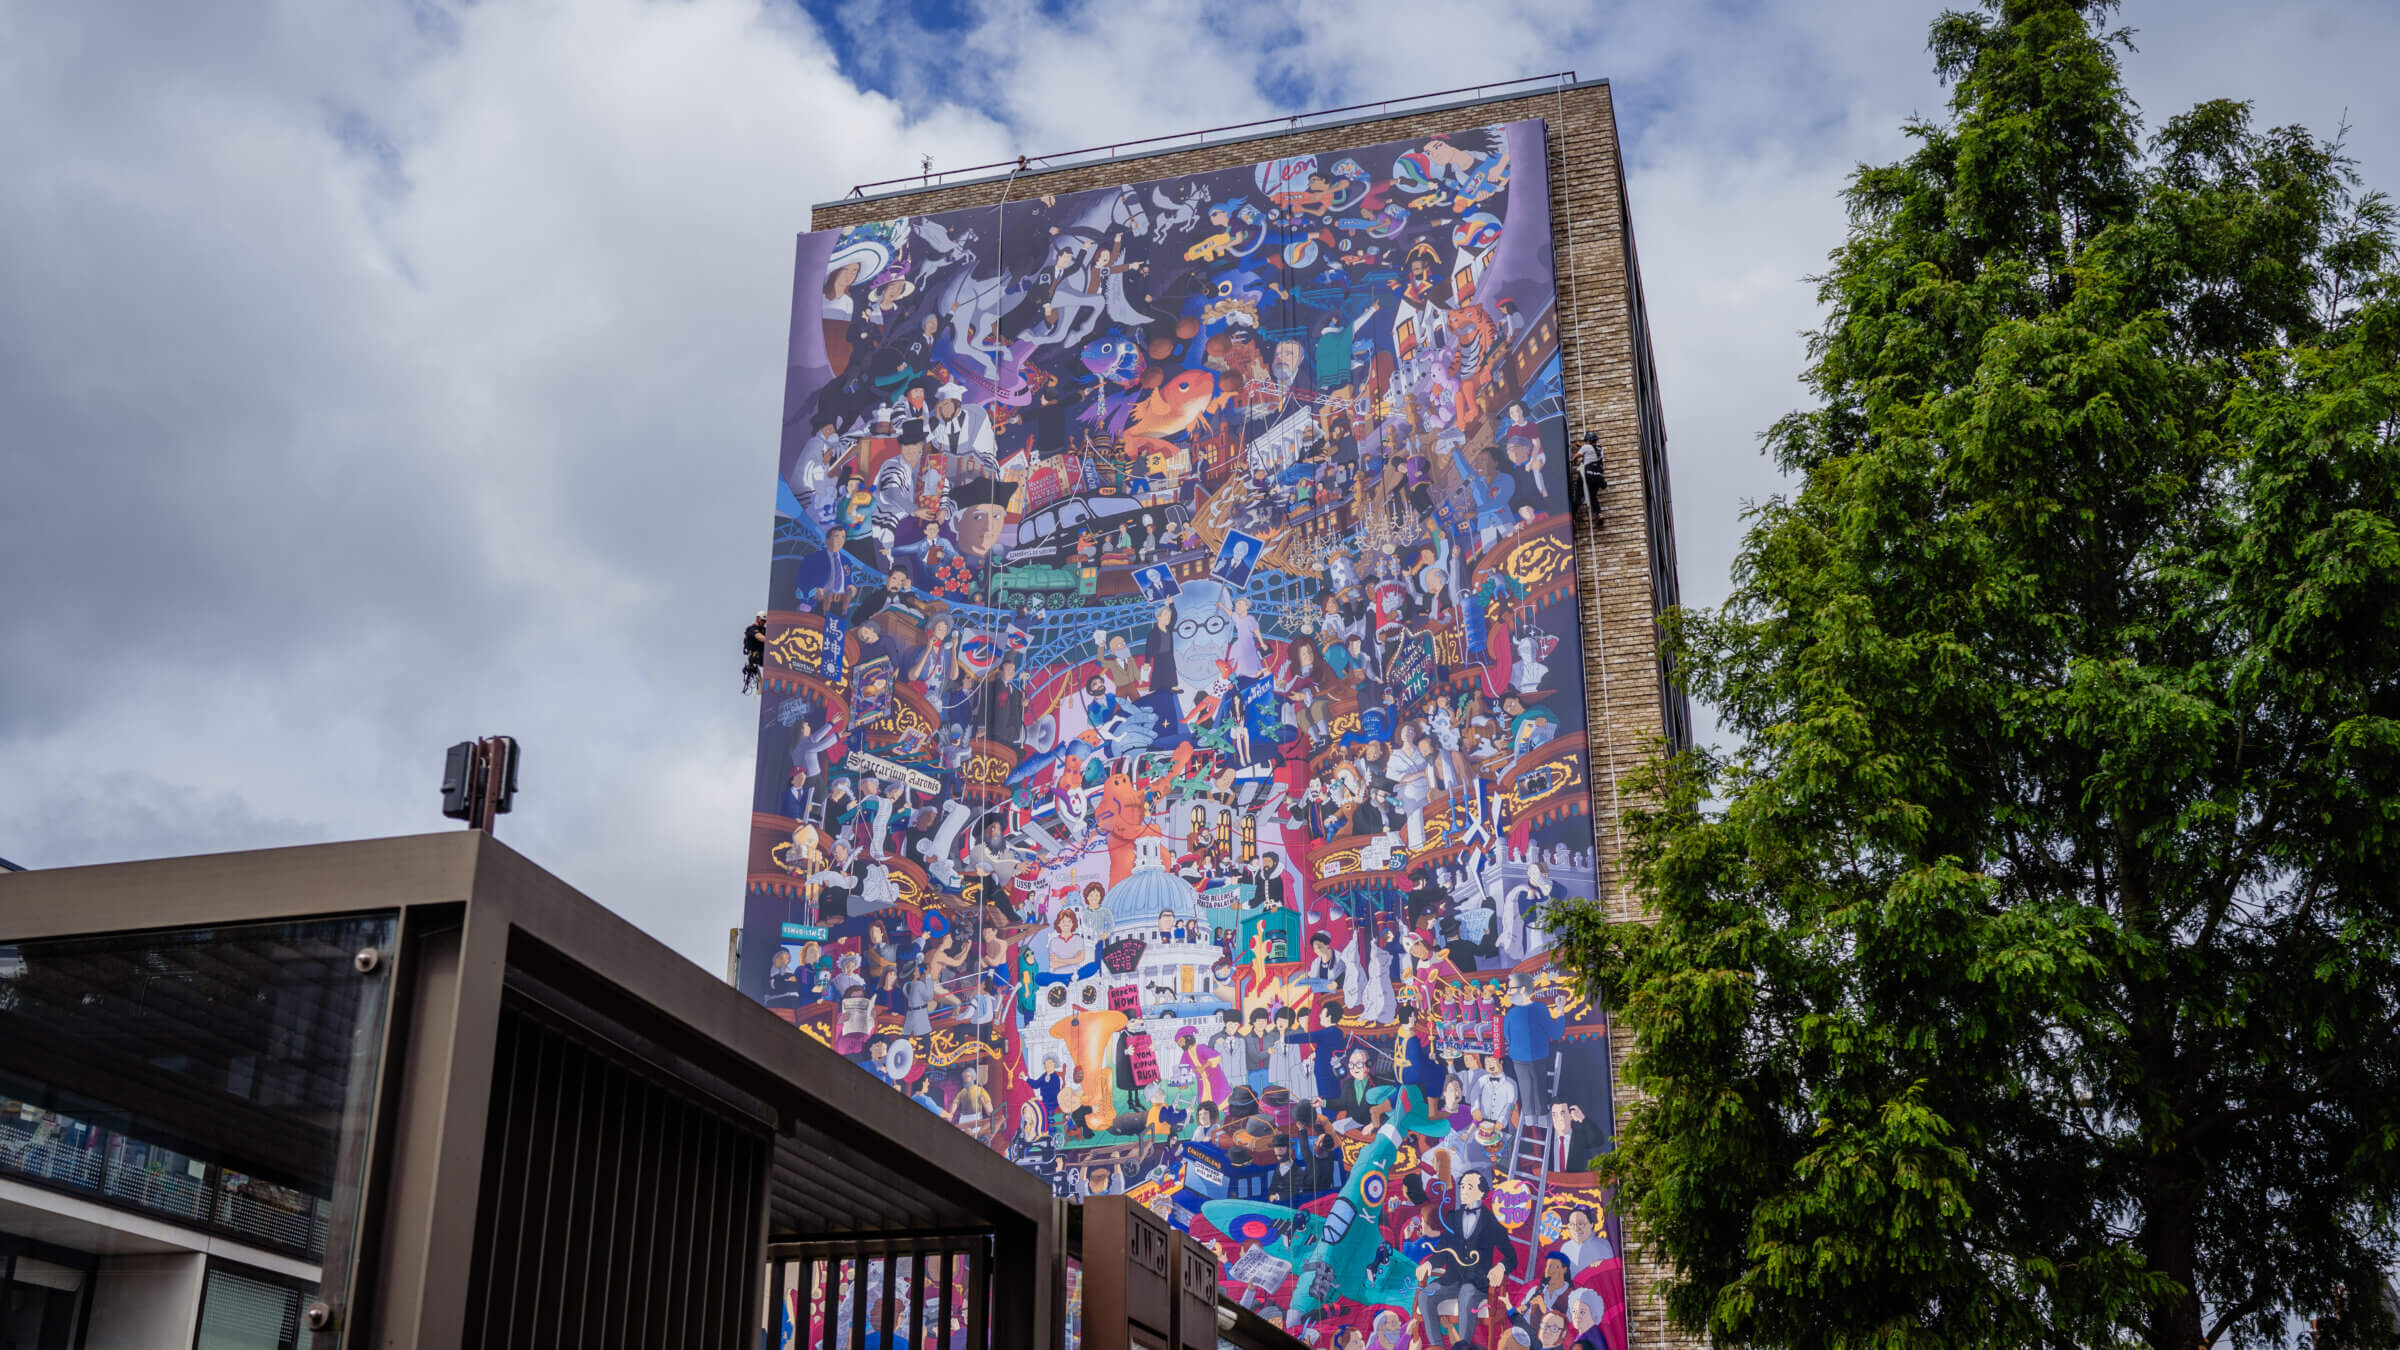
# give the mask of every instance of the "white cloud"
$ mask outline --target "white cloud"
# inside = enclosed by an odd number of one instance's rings
[[[739,911],[754,706],[735,692],[735,629],[762,592],[792,253],[809,204],[935,156],[939,168],[1567,67],[1614,81],[1668,410],[1686,598],[1721,597],[1741,503],[1778,489],[1755,437],[1791,406],[1816,271],[1844,228],[1836,190],[1854,163],[1896,154],[1901,119],[1943,106],[1922,52],[1929,7],[1889,0],[1846,6],[1341,3],[1317,5],[993,4],[968,34],[928,34],[863,3],[842,11],[860,65],[847,72],[798,7],[761,0],[515,0],[211,6],[0,1],[0,555],[0,853],[39,865],[432,829],[439,750],[455,738],[507,730],[528,746],[524,793],[502,836],[712,969]],[[2400,168],[2400,107],[2376,65],[2400,19],[2368,3],[2299,5],[2229,45],[2230,6],[2146,3],[2125,17],[2147,27],[2131,70],[2153,116],[2214,93],[2257,96],[2263,117],[2330,127],[2347,106],[2370,175]]]
[[[902,158],[919,137],[998,155],[1004,138],[988,119],[938,108],[920,119],[840,78],[815,30],[793,10],[729,0],[674,4],[477,5],[420,28],[381,12],[337,30],[311,5],[233,40],[143,32],[149,12],[26,6],[7,12],[6,159],[31,168],[0,188],[9,251],[0,279],[14,321],[0,341],[0,379],[14,396],[3,565],[31,593],[0,620],[0,812],[12,857],[42,865],[440,827],[433,793],[441,747],[468,734],[508,730],[527,744],[525,790],[502,835],[712,968],[740,902],[753,704],[736,694],[734,627],[763,590],[793,236],[811,203]]]

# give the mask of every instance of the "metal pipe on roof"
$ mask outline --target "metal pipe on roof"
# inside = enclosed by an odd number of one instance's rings
[[[1288,134],[1304,119],[1335,118],[1369,109],[1377,110],[1371,117],[1346,119],[1351,121],[1376,120],[1389,115],[1393,104],[1404,104],[1468,93],[1476,96],[1459,102],[1465,104],[1534,96],[1530,94],[1484,95],[1485,89],[1505,89],[1556,81],[1561,88],[1580,87],[1576,72],[1569,70],[1482,85],[1466,86],[1391,99],[1374,101],[1183,132],[1178,132],[1035,156],[1021,156],[944,172],[972,174],[1009,167],[1039,174],[1079,167],[1078,157],[1093,155],[1115,160],[1120,150],[1192,138],[1192,146],[1163,146],[1128,158],[1144,157],[1206,146],[1208,135],[1268,127],[1276,129],[1227,138],[1235,141]],[[859,200],[872,197],[908,195],[908,190],[870,191],[904,183],[915,183],[919,180],[905,175],[853,185],[841,200]],[[1439,108],[1423,108],[1418,112],[1435,111]],[[914,191],[927,190],[920,183]],[[837,205],[838,201],[818,205]]]

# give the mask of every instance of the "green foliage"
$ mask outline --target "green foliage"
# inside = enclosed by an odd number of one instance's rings
[[[1727,756],[1696,750],[1648,770],[1627,864],[1656,923],[1613,925],[1588,908],[1565,921],[1561,947],[1632,1037],[1633,1104],[1613,1164],[1635,1232],[1678,1268],[1670,1315],[1729,1344],[1802,1347],[2196,1346],[2280,1341],[2288,1319],[2346,1307],[2349,1344],[2391,1343],[2368,1290],[2394,1257],[2400,1162],[2400,306],[2390,204],[2361,189],[2336,139],[2253,127],[2246,104],[2205,103],[2142,141],[2107,3],[2013,0],[1936,21],[1930,47],[1953,94],[1947,121],[1911,125],[1912,155],[1854,175],[1851,236],[1833,257],[1807,379],[1818,403],[1773,427],[1768,446],[1801,488],[1756,511],[1726,607],[1669,616],[1677,668],[1740,742]]]

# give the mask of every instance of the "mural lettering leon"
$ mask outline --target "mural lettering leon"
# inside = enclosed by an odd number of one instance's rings
[[[1625,1347],[1616,1221],[1588,1166],[1610,1143],[1606,1023],[1548,964],[1545,913],[1596,888],[1543,123],[1528,121],[1065,196],[1037,196],[800,236],[747,915],[775,948],[759,997],[802,1029],[1071,1195],[1127,1192],[1217,1248],[1230,1292],[1320,1346]]]

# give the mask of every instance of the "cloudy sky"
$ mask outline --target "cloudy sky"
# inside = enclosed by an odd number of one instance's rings
[[[738,630],[763,592],[792,247],[810,204],[933,158],[948,167],[1567,68],[1614,81],[1667,404],[1685,597],[1720,599],[1745,503],[1779,490],[1755,437],[1793,402],[1814,273],[1844,227],[1836,190],[1855,163],[1895,156],[1903,119],[1942,108],[1922,50],[1931,3],[1281,2],[875,0],[258,0],[206,7],[134,0],[0,0],[0,675],[0,855],[37,867],[441,829],[434,789],[444,745],[504,730],[527,746],[522,796],[501,837],[712,969],[738,916],[755,703],[738,694]],[[2208,96],[2254,98],[2264,120],[2353,127],[2351,144],[2372,182],[2400,186],[2400,93],[2384,64],[2400,43],[2400,9],[2383,0],[2249,5],[2216,0],[2135,0],[2132,87],[2154,119]]]

